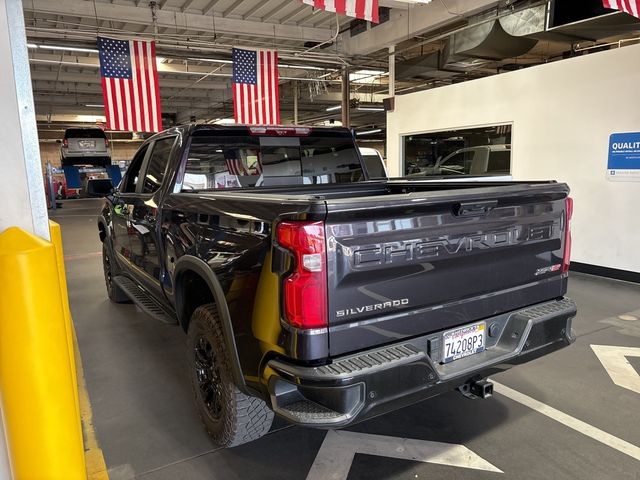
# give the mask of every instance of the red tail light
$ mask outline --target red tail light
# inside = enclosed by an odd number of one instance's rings
[[[109,140],[105,138],[104,141],[105,148],[108,148],[109,146]]]
[[[571,249],[571,232],[570,225],[573,212],[573,200],[571,197],[567,197],[565,201],[565,239],[563,256],[562,269],[562,273],[568,272],[570,263]]]
[[[294,265],[292,271],[283,281],[283,306],[286,321],[295,328],[321,328],[327,326],[327,290],[325,236],[323,222],[281,222],[277,227],[277,241],[280,246],[290,251],[294,257]]]
[[[64,138],[62,142],[62,146],[65,148],[68,148],[68,139]]]

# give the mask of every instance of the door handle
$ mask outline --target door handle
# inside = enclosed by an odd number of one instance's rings
[[[480,216],[488,214],[492,210],[497,206],[498,202],[497,200],[489,200],[491,201],[461,203],[454,205],[454,215],[459,216]]]

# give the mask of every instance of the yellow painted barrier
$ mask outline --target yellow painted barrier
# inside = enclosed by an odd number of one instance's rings
[[[4,420],[12,473],[16,480],[46,479],[59,480],[86,479],[86,473],[82,434],[79,421],[77,390],[69,311],[62,259],[61,245],[55,245],[14,227],[0,233],[0,399]],[[52,235],[54,242],[60,242],[59,230],[54,225]]]

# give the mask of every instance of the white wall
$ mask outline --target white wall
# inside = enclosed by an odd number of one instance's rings
[[[572,260],[606,267],[640,272],[640,182],[611,182],[606,180],[606,170],[609,135],[615,132],[640,132],[640,45],[635,45],[431,90],[397,97],[395,111],[388,114],[387,137],[388,164],[390,175],[400,175],[401,135],[490,124],[513,123],[513,143],[512,172],[515,180],[555,179],[570,184],[575,205],[572,227],[573,237]]]

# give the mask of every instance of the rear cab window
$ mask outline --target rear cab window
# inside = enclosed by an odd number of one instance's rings
[[[204,130],[193,133],[188,151],[182,181],[176,190],[184,192],[217,189],[227,189],[357,182],[365,179],[357,150],[351,137],[341,132],[320,131],[301,136],[242,135],[240,131],[210,131]]]

